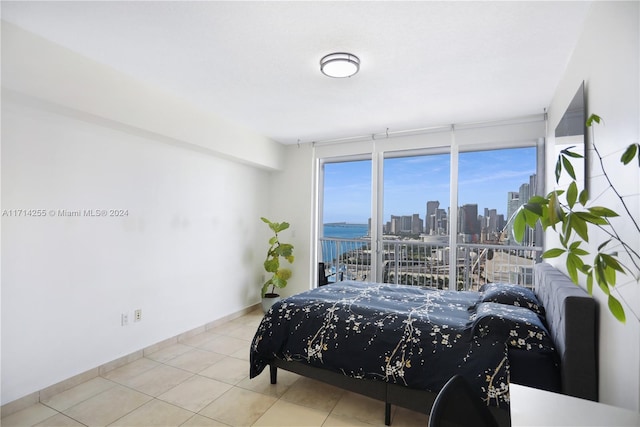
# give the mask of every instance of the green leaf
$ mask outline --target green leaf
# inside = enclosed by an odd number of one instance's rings
[[[605,277],[607,284],[611,286],[612,287],[614,287],[616,283],[616,270],[610,266],[608,264],[604,269]]]
[[[563,241],[563,245],[566,246],[566,244],[569,240],[571,236],[572,230],[572,228],[573,214],[569,213],[566,217],[566,219],[562,224],[562,231],[560,234],[561,241]]]
[[[600,206],[596,206],[588,209],[592,214],[602,217],[615,217],[619,216],[616,212],[608,208]]]
[[[591,114],[588,118],[586,122],[586,126],[589,127],[591,127],[594,121],[595,122],[599,124],[600,124],[602,118],[595,114]]]
[[[559,215],[557,215],[558,210],[557,197],[557,193],[550,193],[549,197],[548,214],[548,220],[550,225],[554,225],[559,222]]]
[[[274,254],[278,256],[286,257],[291,256],[291,255],[293,251],[293,245],[289,244],[282,243],[274,249]]]
[[[589,242],[588,234],[588,230],[586,221],[579,215],[574,213],[567,215],[571,215],[570,222],[570,226],[585,242]]]
[[[286,281],[291,278],[292,272],[290,269],[284,268],[283,269],[279,269],[276,273],[276,276],[280,279],[284,281]]]
[[[611,242],[612,239],[609,239],[598,246],[598,251],[600,251],[610,242]]]
[[[581,154],[571,151],[570,150],[576,146],[571,146],[567,148],[562,150],[561,153],[567,156],[574,158],[582,158],[585,157]]]
[[[580,260],[580,258],[570,253],[569,253],[566,259],[566,265],[568,273],[572,281],[576,284],[578,284],[578,269],[580,269],[584,263]]]
[[[549,198],[553,195],[555,195],[557,198],[563,194],[564,194],[565,191],[560,189],[558,189],[551,191],[547,196],[547,198]]]
[[[619,262],[612,256],[608,254],[602,253],[600,255],[602,259],[606,264],[607,266],[612,268],[624,274],[624,270]]]
[[[567,202],[570,208],[573,208],[577,199],[578,192],[577,185],[575,181],[572,181],[569,186],[567,192]]]
[[[545,198],[541,196],[536,195],[531,197],[528,202],[529,204],[546,205],[548,204],[548,199]]]
[[[572,257],[572,261],[576,266],[578,270],[582,271],[584,266],[585,265],[583,261],[575,252],[571,252],[568,256]]]
[[[590,253],[583,249],[579,248],[579,247],[582,242],[583,241],[575,241],[570,245],[569,250],[572,253],[576,255],[581,256],[590,255],[588,254]]]
[[[559,256],[566,252],[564,249],[558,248],[553,248],[544,252],[542,256],[544,258],[554,258]]]
[[[631,162],[636,155],[640,150],[640,144],[632,144],[627,147],[627,148],[621,157],[620,161],[625,165],[626,165]],[[639,156],[639,163],[640,161],[640,154]]]
[[[579,201],[581,205],[585,206],[587,204],[588,200],[588,193],[587,189],[583,189],[580,193],[579,197]]]
[[[597,283],[603,292],[607,295],[611,294],[610,293],[605,273],[605,266],[601,259],[600,253],[594,260],[594,264],[595,278]]]
[[[529,202],[524,204],[524,209],[538,216],[541,216],[543,211],[540,203],[532,203],[531,200]]]
[[[280,288],[284,288],[287,284],[287,280],[281,278],[276,275],[271,280],[273,286]]]
[[[576,180],[576,177],[575,172],[573,166],[568,158],[563,156],[562,159],[563,166],[566,171],[573,180]]]
[[[609,294],[608,301],[608,306],[610,311],[618,321],[622,323],[626,323],[626,318],[625,314],[624,309],[621,304],[616,298]]]
[[[537,222],[540,217],[540,216],[532,212],[528,211],[524,211],[524,217],[527,225],[532,228],[535,228]]]
[[[571,251],[574,254],[578,256],[586,256],[590,254],[589,252],[583,249],[576,249]]]
[[[520,209],[514,218],[513,227],[513,233],[516,241],[521,242],[524,236],[525,228],[526,224],[525,211]]]
[[[558,183],[561,175],[562,169],[562,156],[559,156],[555,167],[555,175],[556,183]]]
[[[593,295],[593,274],[588,274],[587,279],[587,284],[586,282],[587,289],[587,293],[588,291],[589,295]]]
[[[267,272],[274,273],[278,271],[279,265],[279,261],[277,257],[275,258],[270,258],[264,261],[264,267]]]
[[[286,222],[281,222],[283,223],[276,223],[275,226],[275,230],[273,230],[277,233],[287,229],[290,227],[290,224]]]
[[[606,225],[608,224],[607,220],[599,216],[593,214],[589,212],[573,212],[574,216],[578,217],[584,221],[587,222],[594,224],[601,225]]]

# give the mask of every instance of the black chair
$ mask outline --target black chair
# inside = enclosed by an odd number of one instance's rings
[[[435,398],[429,418],[428,427],[498,427],[498,424],[488,408],[474,392],[464,378],[459,375],[455,375],[447,382]]]
[[[323,262],[319,262],[318,265],[318,286],[323,286],[328,284],[329,282],[327,274],[326,276],[325,263]]]
[[[319,262],[318,265],[318,286],[324,286],[330,283],[329,281],[329,277],[334,276],[336,277],[336,281],[342,281],[343,279],[343,273],[341,272],[337,274],[336,273],[332,273],[328,275],[326,274],[325,263],[323,262]]]

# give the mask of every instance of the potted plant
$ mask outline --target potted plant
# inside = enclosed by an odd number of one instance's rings
[[[640,224],[632,214],[625,200],[613,185],[604,167],[603,160],[592,137],[593,142],[592,147],[600,163],[603,175],[614,193],[633,227],[631,235],[619,234],[611,219],[620,215],[606,206],[593,206],[586,188],[579,188],[571,159],[583,157],[567,148],[561,151],[555,167],[555,178],[557,184],[563,171],[567,173],[571,179],[567,188],[553,190],[546,197],[534,196],[518,210],[514,218],[514,234],[517,241],[522,241],[526,226],[533,228],[539,222],[545,230],[550,227],[558,233],[561,247],[551,248],[543,253],[542,258],[554,258],[562,255],[566,257],[566,269],[573,282],[578,285],[580,273],[586,277],[586,288],[591,295],[596,284],[607,297],[608,308],[617,320],[624,323],[626,319],[625,311],[622,304],[614,294],[618,274],[629,276],[629,282],[640,282],[640,254],[634,244],[640,235]],[[619,161],[624,165],[630,164],[636,160],[640,168],[640,144],[634,143],[627,147]],[[600,229],[603,241],[590,243],[598,245],[595,255],[584,248],[589,241],[589,231],[593,228]],[[601,118],[594,114],[588,118],[586,126],[592,129],[593,123],[601,123]]]
[[[277,288],[284,288],[292,273],[290,269],[281,267],[281,258],[292,264],[294,260],[293,251],[293,244],[285,243],[280,242],[279,237],[280,232],[289,228],[290,224],[286,222],[273,222],[261,216],[261,220],[267,224],[274,234],[269,240],[269,248],[264,263],[264,267],[267,273],[272,275],[262,286],[261,294],[263,311],[266,313],[273,304],[280,300],[280,295],[274,290]]]

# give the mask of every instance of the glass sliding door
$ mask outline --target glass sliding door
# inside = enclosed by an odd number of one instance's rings
[[[338,280],[371,280],[371,259],[370,228],[372,189],[372,160],[367,159],[336,162],[324,162],[322,166],[323,176],[322,199],[322,223],[319,260],[330,282]]]
[[[449,280],[448,260],[449,244],[449,235],[450,171],[451,157],[449,153],[440,153],[399,157],[385,157],[383,167],[383,203],[381,277],[382,282],[447,288]]]
[[[458,248],[458,283],[461,288],[475,290],[486,282],[503,282],[531,284],[532,276],[531,265],[536,254],[526,248],[534,245],[534,233],[528,234],[520,244],[512,238],[512,224],[510,219],[517,209],[536,193],[537,172],[536,147],[460,152],[458,158],[458,219],[456,240]]]

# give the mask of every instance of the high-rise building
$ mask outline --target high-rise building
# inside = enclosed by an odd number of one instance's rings
[[[439,234],[437,233],[432,233],[432,230],[435,230],[437,226],[436,225],[435,221],[435,217],[433,221],[431,219],[436,213],[439,207],[440,201],[428,201],[426,204],[426,215],[425,219],[427,224],[426,223],[425,232],[427,234]]]
[[[419,214],[409,215],[399,216],[391,215],[391,218],[387,228],[389,233],[397,235],[404,234],[421,234],[423,227],[422,220],[419,216]],[[418,230],[420,231],[413,231]]]
[[[537,189],[537,176],[536,174],[532,174],[529,179],[530,193],[530,197],[531,197],[538,194]]]
[[[412,221],[413,217],[409,215],[406,215],[401,217],[401,232],[406,233],[410,233],[412,230]]]
[[[507,221],[509,221],[514,213],[516,212],[520,205],[520,203],[519,192],[508,192],[507,197]]]
[[[497,210],[495,209],[489,209],[488,211],[487,228],[488,233],[496,233],[498,230],[498,217]]]
[[[531,190],[530,184],[528,183],[524,183],[520,186],[519,191],[519,199],[518,208],[528,202],[532,195]]]
[[[459,208],[458,221],[458,233],[471,236],[480,234],[480,228],[478,220],[478,214],[477,212],[478,208],[478,204],[465,204]]]
[[[417,235],[422,233],[424,228],[423,225],[423,221],[419,216],[419,214],[414,214],[412,215],[411,226],[411,234]]]
[[[392,215],[389,224],[388,230],[389,234],[398,234],[400,231],[400,225],[401,227],[400,221],[400,217]]]

